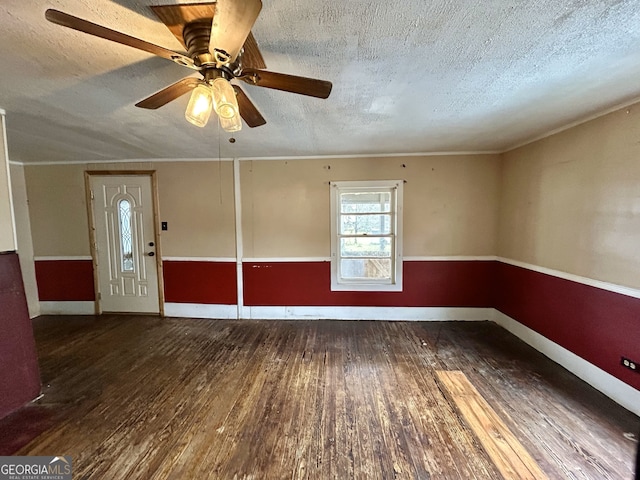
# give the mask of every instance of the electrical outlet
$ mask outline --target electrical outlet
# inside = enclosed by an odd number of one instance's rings
[[[621,365],[628,369],[629,369],[638,373],[640,373],[640,363],[629,359],[625,357],[621,357]]]

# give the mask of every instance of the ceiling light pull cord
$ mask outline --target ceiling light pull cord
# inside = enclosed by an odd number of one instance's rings
[[[221,126],[219,120],[217,123],[218,146],[218,163],[219,185],[219,202],[221,206],[223,201],[222,192],[222,178],[221,167],[221,143],[220,134]]]

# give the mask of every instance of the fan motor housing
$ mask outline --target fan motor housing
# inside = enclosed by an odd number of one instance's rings
[[[194,60],[198,65],[203,66],[217,63],[209,49],[209,40],[211,32],[211,20],[202,20],[188,23],[184,26],[183,33],[184,42],[187,48],[187,55]]]

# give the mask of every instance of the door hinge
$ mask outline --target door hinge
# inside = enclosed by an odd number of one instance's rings
[[[97,294],[97,299],[100,300],[101,300],[101,294],[99,291]]]
[[[93,190],[90,190],[90,199],[93,200],[95,199]]]

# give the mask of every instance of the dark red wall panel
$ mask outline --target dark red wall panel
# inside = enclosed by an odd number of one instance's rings
[[[403,263],[403,292],[336,292],[330,290],[330,262],[273,262],[243,263],[244,291],[244,304],[248,306],[369,306],[426,307],[430,306],[469,307],[493,307],[492,278],[495,262],[491,261],[408,261]]]
[[[35,270],[39,297],[40,301],[95,301],[93,272],[93,265],[91,260],[42,260],[35,262]]]
[[[498,263],[496,271],[496,308],[500,311],[637,389],[640,389],[640,375],[620,366],[620,357],[624,356],[640,361],[640,299],[503,263]]]
[[[237,303],[237,287],[236,264],[231,262],[183,261],[163,261],[165,302],[212,304],[222,304],[233,305]]]
[[[36,397],[40,391],[40,383],[37,356],[32,327],[28,312],[19,262],[17,254],[13,253],[0,254],[0,419],[6,415]]]

